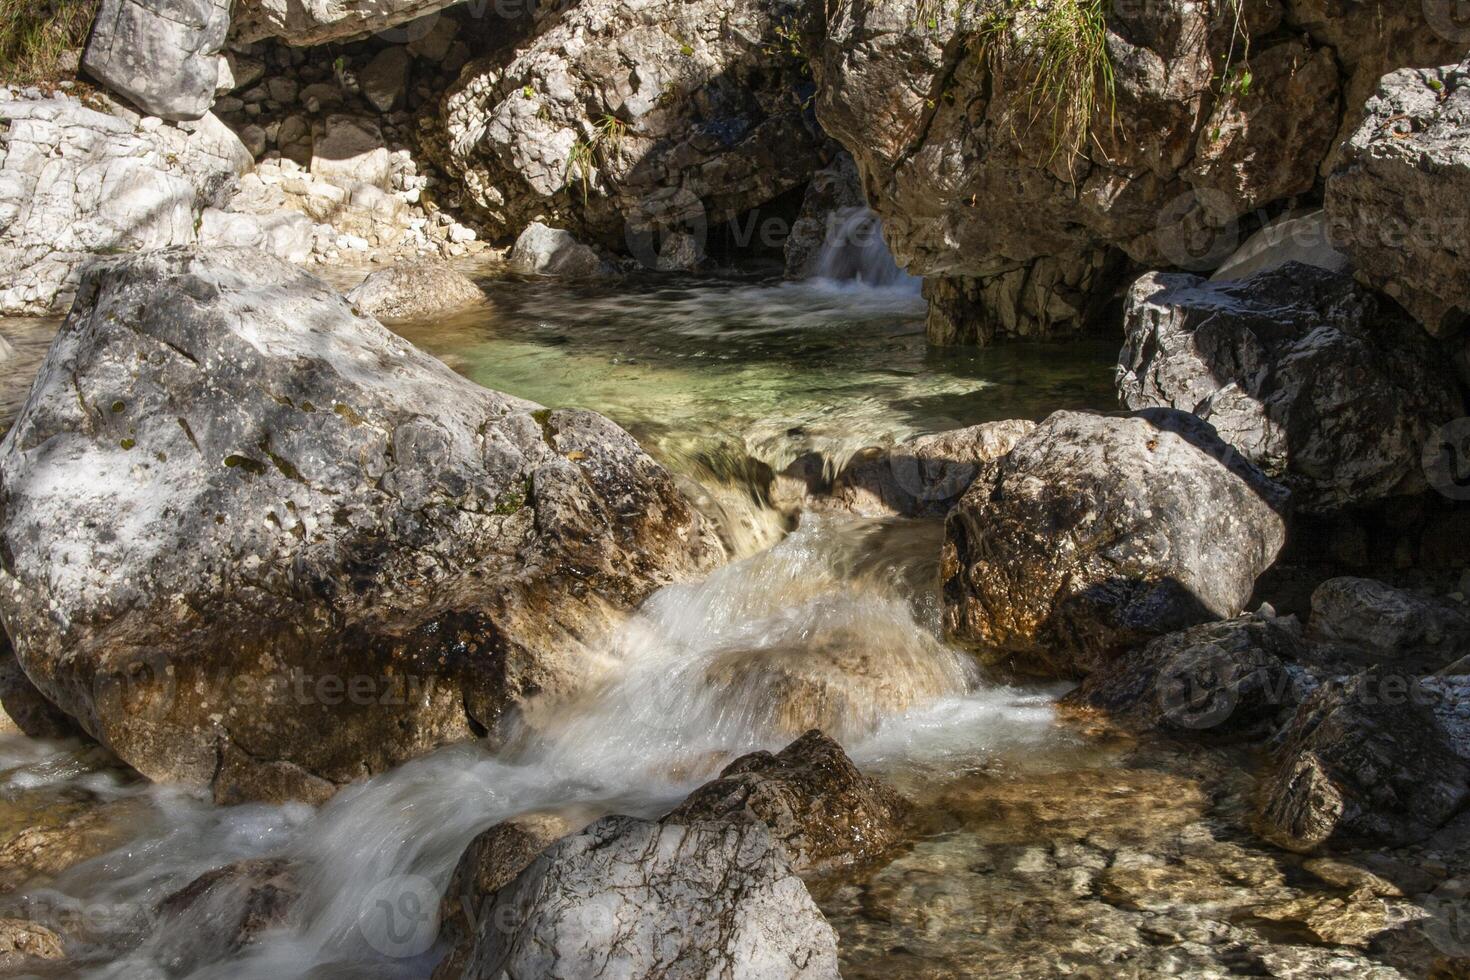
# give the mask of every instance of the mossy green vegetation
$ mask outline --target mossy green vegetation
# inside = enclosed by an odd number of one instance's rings
[[[98,0],[0,0],[0,83],[22,85],[59,81],[75,73],[66,62],[66,53],[83,47],[98,7]]]

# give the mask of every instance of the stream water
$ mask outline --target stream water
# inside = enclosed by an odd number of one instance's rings
[[[342,792],[326,806],[215,806],[200,794],[138,782],[92,749],[16,738],[0,740],[0,825],[62,825],[86,813],[87,859],[8,897],[6,910],[54,925],[71,940],[72,961],[55,975],[119,978],[427,977],[440,954],[433,911],[457,857],[476,833],[513,814],[551,810],[583,821],[611,811],[655,816],[743,751],[779,748],[808,727],[823,726],[860,763],[919,801],[917,838],[892,860],[811,881],[813,892],[839,933],[847,976],[1047,975],[1060,965],[1076,975],[1152,975],[1225,962],[1207,935],[1238,928],[1201,917],[1244,878],[1285,882],[1289,858],[1267,854],[1228,828],[1244,789],[1214,757],[1159,754],[1087,736],[1054,717],[1055,689],[1009,687],[982,679],[970,660],[941,641],[938,623],[938,523],[775,513],[750,475],[816,452],[832,468],[862,447],[991,419],[1042,416],[1060,407],[1111,406],[1112,345],[1018,346],[962,353],[925,348],[921,304],[910,285],[665,279],[583,287],[494,279],[484,309],[394,328],[480,383],[549,404],[588,407],[609,415],[710,501],[736,559],[702,581],[662,589],[605,641],[625,670],[546,726],[493,755],[479,744],[454,745]],[[264,855],[286,858],[305,891],[287,922],[239,950],[220,943],[207,908],[188,921],[158,925],[157,902],[211,868]],[[1191,897],[1150,912],[1146,885],[1109,873],[1194,859]]]

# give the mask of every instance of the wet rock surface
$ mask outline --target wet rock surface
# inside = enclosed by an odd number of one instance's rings
[[[864,453],[847,465],[834,479],[828,495],[838,508],[866,516],[942,517],[964,495],[984,465],[1004,457],[1036,426],[1027,420],[1004,420],[911,439],[889,449]]]
[[[264,931],[285,924],[302,891],[288,859],[269,858],[242,861],[208,872],[163,900],[157,909],[161,924],[156,930],[156,947],[152,952],[154,959],[166,968],[184,975],[239,951]]]
[[[989,663],[1003,663],[1023,674],[1082,677],[1124,650],[1163,633],[1240,613],[1258,577],[1275,559],[1285,540],[1286,491],[1240,459],[1198,418],[1171,410],[1144,410],[1124,417],[1061,411],[1049,417],[1002,458],[987,464],[948,518],[942,566],[946,631]]]
[[[1294,263],[1244,280],[1212,283],[1183,274],[1148,274],[1132,285],[1125,314],[1125,341],[1117,376],[1119,395],[1130,409],[1165,406],[1195,413],[1215,427],[1222,439],[1291,490],[1296,508],[1308,511],[1331,511],[1428,488],[1421,463],[1425,447],[1442,426],[1465,413],[1464,400],[1452,371],[1417,325],[1347,276]]]
[[[900,841],[908,804],[895,792],[880,781],[864,776],[834,741],[814,729],[776,754],[757,752],[730,763],[717,779],[699,788],[662,819],[668,825],[723,820],[764,823],[788,853],[793,871],[803,873],[879,856]]]
[[[0,487],[8,517],[0,611],[23,668],[40,690],[119,756],[150,778],[213,786],[221,799],[305,797],[320,800],[340,784],[443,744],[492,730],[531,698],[569,693],[597,674],[580,642],[659,585],[708,566],[718,549],[671,479],[628,435],[593,413],[550,410],[474,386],[362,316],[323,283],[260,253],[220,250],[206,256],[181,251],[113,261],[95,272],[49,354],[31,401],[0,449]]]
[[[561,841],[539,856],[513,884],[496,893],[461,976],[465,980],[524,975],[572,980],[600,976],[630,977],[837,978],[837,941],[799,879],[791,871],[783,850],[763,825],[755,823],[660,824],[627,817],[608,817]],[[494,928],[496,922],[514,922],[513,930]]]

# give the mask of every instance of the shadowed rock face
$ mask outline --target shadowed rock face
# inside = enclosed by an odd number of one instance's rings
[[[1470,126],[1470,68],[1463,64],[1433,69],[1405,69],[1385,76],[1367,105],[1367,117],[1343,147],[1339,162],[1326,185],[1326,209],[1362,279],[1392,295],[1434,335],[1451,338],[1470,325],[1470,287],[1463,250],[1464,232],[1470,220],[1470,169],[1463,152]]]
[[[821,162],[822,141],[803,111],[803,66],[780,35],[781,24],[794,21],[798,5],[747,0],[694,0],[656,8],[614,0],[586,0],[538,24],[538,33],[512,53],[470,63],[445,101],[448,161],[497,234],[516,234],[535,217],[589,240],[629,251],[652,268],[665,247],[653,229],[692,231],[701,247],[704,231],[806,183]]]
[[[1046,676],[1081,677],[1121,650],[1163,633],[1238,614],[1250,596],[1257,576],[1273,563],[1284,542],[1287,492],[1240,458],[1199,418],[1169,410],[1149,410],[1122,417],[1058,411],[1042,423],[1005,457],[986,464],[947,520],[942,566],[946,629],[992,664],[1004,662],[1019,672]]]
[[[1069,706],[1101,710],[1128,728],[1141,731],[1153,730],[1202,736],[1245,737],[1266,732],[1298,703],[1303,688],[1288,669],[1306,654],[1300,625],[1293,620],[1248,616],[1217,623],[1208,623],[1155,639],[1142,649],[1115,659],[1091,675],[1065,701]]]
[[[0,499],[5,515],[0,612],[24,670],[45,695],[119,756],[150,778],[214,786],[218,799],[323,797],[343,782],[384,769],[445,742],[491,730],[531,697],[569,693],[597,675],[597,663],[584,644],[655,587],[708,566],[718,556],[705,527],[665,472],[625,432],[591,412],[555,411],[475,386],[362,315],[321,282],[263,253],[220,249],[206,256],[178,250],[112,261],[89,273],[20,416],[0,447]]]
[[[1280,737],[1274,768],[1261,789],[1261,818],[1265,831],[1278,842],[1301,851],[1353,842],[1396,845],[1418,842],[1451,818],[1470,796],[1470,768],[1438,718],[1433,702],[1444,695],[1420,685],[1413,677],[1374,671],[1323,685],[1301,705]]]
[[[662,819],[665,823],[680,824],[723,819],[760,822],[768,826],[790,855],[793,870],[803,873],[879,855],[899,840],[906,803],[884,783],[864,776],[834,741],[814,729],[776,754],[756,752],[736,760],[715,780],[699,788]]]
[[[679,978],[728,977],[734,980],[838,978],[836,938],[765,825],[754,823],[664,824],[618,816],[604,819],[550,847],[515,882],[499,891],[481,923],[477,942],[460,977],[469,980],[516,976],[585,980],[598,977]]]
[[[246,42],[274,36],[293,46],[302,47],[333,41],[356,39],[400,25],[405,25],[399,32],[404,40],[416,41],[433,31],[433,14],[455,4],[459,0],[303,0],[241,0],[236,5],[231,30],[233,35]]]
[[[1121,400],[1132,409],[1166,406],[1200,415],[1246,458],[1289,487],[1298,510],[1329,512],[1427,488],[1421,460],[1425,444],[1441,426],[1463,414],[1465,405],[1451,370],[1418,325],[1343,274],[1292,263],[1241,281],[1212,283],[1184,274],[1146,274],[1130,289],[1125,316],[1125,342],[1116,379]]]

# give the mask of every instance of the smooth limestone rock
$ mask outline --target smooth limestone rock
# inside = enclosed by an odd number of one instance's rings
[[[313,177],[350,189],[360,184],[387,190],[391,179],[391,159],[381,130],[376,121],[366,117],[343,114],[332,114],[314,124],[310,168]]]
[[[658,586],[709,567],[719,548],[670,477],[624,432],[593,412],[552,410],[475,386],[352,309],[334,290],[278,259],[228,248],[203,254],[177,249],[102,263],[89,273],[72,314],[57,336],[24,410],[0,446],[0,499],[4,506],[0,613],[23,667],[41,691],[126,762],[150,778],[214,787],[218,799],[325,797],[341,783],[383,770],[443,743],[492,731],[530,699],[571,693],[598,676],[600,660],[583,644]]]
[[[1260,817],[1264,831],[1277,842],[1297,850],[1353,844],[1397,846],[1419,841],[1449,820],[1470,797],[1470,767],[1459,754],[1432,707],[1434,695],[1412,677],[1385,671],[1365,673],[1326,683],[1301,704],[1279,739],[1272,770],[1262,786]]]
[[[474,282],[448,265],[440,262],[421,261],[401,263],[372,273],[345,295],[356,308],[370,316],[398,319],[420,317],[456,310],[485,301],[485,294]]]
[[[602,270],[602,263],[595,250],[579,242],[566,230],[549,227],[539,222],[531,222],[518,237],[506,264],[510,271],[525,275],[546,275],[573,278],[588,278],[598,276]]]
[[[1451,369],[1417,325],[1347,276],[1294,262],[1244,280],[1212,283],[1187,274],[1149,273],[1129,290],[1125,312],[1125,341],[1116,378],[1120,398],[1129,408],[1170,407],[1199,415],[1246,458],[1288,486],[1298,509],[1323,513],[1428,488],[1421,461],[1424,446],[1444,424],[1465,414],[1465,403]]]
[[[102,0],[81,62],[87,73],[149,115],[172,120],[195,120],[205,115],[212,106],[220,80],[222,60],[219,55],[230,26],[230,0]]]
[[[1436,337],[1454,336],[1470,324],[1470,265],[1463,256],[1464,229],[1470,225],[1470,164],[1462,151],[1470,129],[1470,68],[1464,64],[1432,69],[1406,69],[1386,75],[1367,104],[1367,117],[1347,142],[1326,185],[1325,208],[1357,270],[1359,277],[1396,299]]]
[[[1198,735],[1244,737],[1271,731],[1293,710],[1303,695],[1303,685],[1289,669],[1307,654],[1301,627],[1295,620],[1253,615],[1198,626],[1157,638],[1141,650],[1119,657],[1092,673],[1063,702],[1072,707],[1099,710],[1129,729]]]
[[[1019,673],[1065,677],[1083,677],[1116,655],[1155,636],[1241,613],[1259,574],[1272,564],[1284,544],[1288,493],[1234,453],[1204,421],[1181,412],[1156,408],[1119,417],[1067,411],[1054,413],[1000,459],[986,464],[947,519],[942,565],[945,629],[989,663],[1006,663]]]
[[[800,8],[794,0],[688,0],[672,6],[651,6],[619,0],[583,0],[535,23],[535,32],[507,57],[496,54],[470,63],[444,101],[448,168],[461,179],[471,199],[484,209],[490,233],[506,237],[536,218],[566,228],[588,242],[630,253],[650,268],[657,267],[665,238],[677,233],[693,234],[701,247],[715,227],[804,185],[823,161],[823,141],[804,104],[811,90],[803,60],[780,33],[791,29]]]
[[[1325,581],[1312,593],[1310,628],[1315,639],[1362,649],[1380,662],[1401,662],[1410,657],[1427,656],[1436,662],[1429,669],[1434,669],[1470,655],[1470,606],[1450,600],[1431,597],[1391,587],[1381,582],[1363,578],[1341,577]]]
[[[363,94],[382,114],[391,111],[402,97],[407,83],[409,70],[413,61],[413,56],[405,46],[386,47],[376,55],[358,75],[358,83]]]
[[[788,852],[792,869],[799,873],[826,869],[881,855],[900,840],[907,802],[883,782],[863,775],[835,741],[813,729],[778,753],[755,752],[735,760],[716,779],[698,788],[662,820],[667,824],[688,824],[709,821],[728,820],[763,823]]]
[[[1029,420],[1003,420],[911,439],[889,449],[861,453],[835,477],[829,495],[840,508],[865,516],[942,517],[969,488],[983,465],[1001,458],[1036,427]]]
[[[1283,218],[1266,225],[1245,241],[1210,277],[1211,281],[1222,281],[1248,278],[1262,272],[1272,271],[1294,261],[1331,272],[1349,272],[1351,262],[1333,243],[1333,235],[1324,210],[1319,210]]]
[[[208,208],[201,214],[197,244],[204,248],[232,247],[258,249],[298,265],[311,257],[315,225],[307,215],[294,211],[280,211],[258,214]]]
[[[544,851],[512,884],[498,891],[478,927],[477,940],[459,977],[463,980],[492,980],[506,976],[572,980],[618,977],[627,980],[691,980],[716,976],[732,980],[837,979],[837,938],[788,864],[784,850],[763,824],[722,822],[680,825],[613,816],[597,822]]]
[[[137,116],[122,109],[103,113],[70,97],[28,101],[0,101],[0,314],[44,315],[64,312],[71,303],[82,265],[93,255],[193,244],[203,207],[223,204],[233,180],[254,164],[239,138],[211,114],[193,124],[144,126]]]

